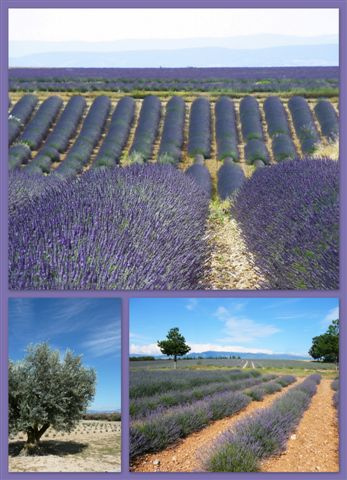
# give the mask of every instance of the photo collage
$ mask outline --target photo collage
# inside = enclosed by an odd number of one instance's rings
[[[0,480],[130,479],[141,473],[144,479],[165,478],[215,479],[315,479],[338,480],[347,478],[345,398],[347,291],[345,209],[346,167],[338,161],[343,142],[347,73],[343,51],[346,34],[347,1],[209,2],[169,2],[71,1],[1,0],[1,149],[6,162],[1,162],[1,287]]]

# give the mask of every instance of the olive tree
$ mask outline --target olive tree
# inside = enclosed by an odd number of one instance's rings
[[[38,446],[42,436],[50,426],[59,431],[70,432],[75,426],[85,412],[89,403],[93,399],[95,392],[96,373],[94,369],[86,368],[82,365],[81,356],[74,356],[70,350],[66,352],[64,358],[61,358],[59,351],[52,350],[47,343],[27,347],[27,356],[21,361],[9,362],[9,433],[27,432],[27,448]]]

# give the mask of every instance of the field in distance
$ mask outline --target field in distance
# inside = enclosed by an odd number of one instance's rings
[[[41,441],[40,454],[28,456],[20,455],[26,437],[23,433],[9,438],[9,472],[16,472],[110,472],[119,472],[121,464],[121,421],[93,420],[82,420],[71,433],[57,432],[52,428],[47,431]]]

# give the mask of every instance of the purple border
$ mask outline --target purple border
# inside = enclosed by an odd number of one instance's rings
[[[194,480],[205,479],[230,478],[255,479],[259,478],[306,479],[338,480],[347,478],[347,469],[346,458],[347,444],[346,435],[347,419],[345,410],[341,408],[340,421],[340,473],[229,473],[223,474],[179,473],[128,473],[128,433],[129,419],[127,415],[128,399],[128,335],[129,329],[127,320],[129,311],[129,298],[134,297],[304,297],[340,297],[340,308],[344,322],[347,307],[347,252],[345,247],[340,249],[340,291],[307,292],[303,291],[239,291],[173,292],[47,292],[9,292],[7,288],[7,102],[8,33],[7,16],[8,8],[51,8],[55,7],[76,8],[140,8],[199,8],[306,8],[340,8],[340,85],[344,87],[347,83],[347,29],[346,24],[347,0],[252,0],[123,0],[0,0],[0,24],[1,36],[0,59],[0,104],[1,108],[0,135],[1,156],[0,169],[1,244],[0,249],[0,300],[1,304],[0,345],[1,349],[0,378],[0,480],[29,478],[36,479],[104,479],[111,478],[127,480],[138,477],[146,479],[163,478],[176,479],[182,476]],[[7,303],[9,297],[111,297],[122,298],[122,410],[123,414],[122,429],[122,473],[7,473],[7,466],[7,323]],[[346,191],[347,165],[343,160],[341,164],[341,245],[347,245]],[[341,88],[340,97],[340,150],[346,153],[347,123],[347,96],[345,88]],[[345,373],[347,360],[346,351],[342,353],[340,366],[341,370],[341,406],[345,403],[347,387]],[[344,323],[341,324],[341,345],[346,346],[347,336]]]

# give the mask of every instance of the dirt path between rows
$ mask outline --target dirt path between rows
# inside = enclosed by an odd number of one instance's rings
[[[261,472],[339,472],[338,446],[339,442],[336,410],[333,406],[332,402],[333,392],[331,388],[331,380],[323,379],[320,384],[309,408],[304,414],[295,434],[289,440],[287,449],[283,454],[272,458],[262,463]]]
[[[230,428],[237,422],[251,413],[256,410],[268,407],[277,398],[294,385],[302,382],[305,378],[300,378],[297,382],[272,395],[265,397],[263,401],[258,402],[254,401],[239,413],[216,421],[200,431],[193,434],[162,451],[157,453],[144,455],[138,458],[131,466],[131,471],[140,472],[184,472],[201,471],[203,470],[200,459],[203,452],[209,450],[209,446],[213,444],[218,436]]]

